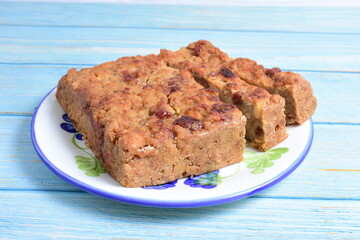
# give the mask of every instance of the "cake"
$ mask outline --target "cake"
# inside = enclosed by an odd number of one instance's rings
[[[80,70],[72,69],[59,81],[56,96],[59,103],[74,123],[77,130],[82,133],[86,144],[100,161],[108,173],[124,187],[142,187],[163,184],[180,178],[207,173],[242,161],[246,138],[252,146],[262,151],[266,151],[287,139],[286,125],[302,124],[312,116],[316,107],[316,99],[313,94],[311,84],[299,74],[291,72],[284,72],[277,68],[266,68],[247,58],[232,58],[209,42],[202,39],[176,51],[163,49],[156,55],[125,57],[90,68]]]
[[[149,55],[145,56],[125,57],[90,68],[80,70],[72,69],[59,81],[56,96],[58,101],[64,110],[73,121],[77,130],[83,134],[85,141],[110,175],[124,187],[140,187],[161,184],[185,177],[210,172],[241,161],[245,146],[245,132],[246,118],[234,105],[220,101],[218,93],[197,83],[188,70],[171,68],[160,56]]]
[[[308,120],[315,112],[317,101],[313,93],[311,83],[299,74],[289,71],[284,72],[279,68],[266,68],[254,61],[247,58],[238,58],[232,59],[225,53],[221,51],[211,43],[205,40],[199,40],[199,41],[189,44],[187,49],[191,50],[201,59],[206,62],[211,61],[224,64],[242,80],[252,85],[265,89],[270,93],[279,95],[285,99],[285,105],[286,125],[301,124]]]
[[[313,94],[313,90],[309,81],[308,81],[299,74],[289,71],[284,72],[279,68],[275,67],[270,69],[266,68],[252,60],[245,58],[236,58],[228,63],[229,68],[233,70],[239,77],[248,83],[265,89],[273,94],[278,94],[285,99],[285,112],[287,125],[302,124],[310,118],[314,114],[317,104],[317,100]]]
[[[235,104],[247,118],[246,129],[246,138],[252,146],[262,151],[265,151],[275,146],[287,138],[285,115],[284,113],[285,101],[282,97],[276,94],[271,94],[266,90],[247,83],[243,80],[229,68],[228,63],[231,59],[224,53],[207,41],[200,41],[173,52],[162,48],[160,55],[167,63],[170,67],[189,70],[197,81],[204,86],[212,89],[218,92],[221,100],[229,104]]]

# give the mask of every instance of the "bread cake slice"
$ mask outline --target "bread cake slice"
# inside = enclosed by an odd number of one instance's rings
[[[227,62],[231,59],[224,53],[212,46],[212,44],[206,41],[200,41],[174,52],[165,49],[161,50],[160,55],[167,63],[170,66],[179,69],[188,69],[193,75],[196,80],[204,86],[216,90],[220,95],[220,99],[225,102],[231,104],[235,104],[247,118],[246,131],[246,137],[252,146],[260,150],[265,151],[276,145],[286,139],[287,135],[285,127],[285,116],[284,112],[285,100],[277,94],[273,95],[261,88],[251,85],[244,81],[238,76],[227,66]]]
[[[297,124],[301,124],[308,120],[315,112],[317,101],[314,95],[310,82],[300,75],[296,73],[288,71],[283,73],[280,68],[274,68],[268,69],[254,61],[246,58],[236,58],[228,63],[229,68],[241,78],[248,83],[265,89],[273,94],[278,94],[285,99],[285,110],[287,125]]]
[[[217,93],[198,84],[187,70],[180,70],[168,67],[157,55],[126,57],[91,68],[87,68],[79,71],[72,69],[59,81],[56,96],[63,109],[73,121],[76,127],[84,136],[86,142],[111,176],[124,186],[129,187],[138,187],[162,184],[179,178],[206,173],[241,161],[245,145],[245,129],[246,119],[234,105],[224,103],[220,101]]]
[[[187,48],[192,50],[201,58],[207,61],[210,59],[219,63],[224,63],[227,67],[244,81],[252,85],[263,88],[272,94],[277,94],[281,96],[285,99],[285,112],[287,125],[296,124],[301,124],[308,120],[315,112],[317,101],[314,95],[310,82],[300,75],[291,71],[282,72],[280,68],[274,68],[268,69],[254,61],[246,58],[241,58],[231,59],[228,55],[217,48],[208,41],[202,40],[190,44]]]

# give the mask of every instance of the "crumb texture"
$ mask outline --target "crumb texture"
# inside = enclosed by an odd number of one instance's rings
[[[165,183],[183,177],[209,172],[240,161],[245,147],[245,127],[246,119],[236,107],[221,102],[217,92],[203,87],[195,81],[191,73],[184,69],[177,69],[169,67],[163,59],[155,55],[127,57],[78,71],[71,69],[59,82],[56,96],[60,104],[74,122],[75,126],[83,135],[88,144],[109,174],[125,187],[138,187]]]
[[[276,67],[268,69],[247,58],[232,58],[208,41],[200,40],[174,51],[162,49],[159,55],[154,55],[125,57],[90,68],[80,70],[72,69],[59,81],[56,96],[60,104],[74,122],[75,126],[84,136],[86,142],[111,176],[125,187],[137,187],[161,184],[183,177],[206,173],[241,161],[245,146],[245,137],[252,146],[262,151],[268,150],[287,138],[286,125],[303,123],[313,115],[316,107],[316,99],[313,95],[311,84],[300,75],[292,72],[285,72]]]

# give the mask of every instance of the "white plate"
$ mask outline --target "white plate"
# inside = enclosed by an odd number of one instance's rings
[[[267,152],[262,153],[248,147],[245,153],[245,161],[223,168],[216,172],[187,179],[181,179],[172,183],[150,188],[126,188],[121,186],[106,173],[102,169],[94,159],[90,150],[86,148],[83,141],[76,138],[77,133],[71,133],[72,127],[55,97],[56,88],[46,95],[37,108],[33,116],[31,127],[31,133],[34,147],[42,160],[55,174],[72,184],[88,192],[117,201],[145,206],[168,207],[195,207],[215,205],[229,202],[251,196],[275,184],[283,179],[296,169],[305,158],[311,147],[313,136],[313,124],[311,119],[300,126],[292,126],[286,128],[289,134],[288,139]]]

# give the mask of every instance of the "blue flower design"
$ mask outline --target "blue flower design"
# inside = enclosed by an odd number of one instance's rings
[[[190,177],[186,180],[184,182],[185,185],[190,185],[188,186],[196,188],[200,187],[206,189],[210,189],[214,188],[222,182],[223,177],[222,177],[218,174],[219,172],[219,170],[215,170],[215,171],[208,173],[192,177]]]
[[[71,120],[68,116],[67,114],[63,114],[62,117],[65,122],[60,124],[60,127],[64,130],[70,133],[76,133],[77,131],[74,126]],[[79,140],[83,140],[83,135],[79,133],[77,133],[75,137]]]
[[[165,190],[165,189],[175,187],[177,182],[179,181],[176,180],[168,183],[167,183],[159,185],[153,186],[141,187],[144,189],[150,189]]]

